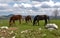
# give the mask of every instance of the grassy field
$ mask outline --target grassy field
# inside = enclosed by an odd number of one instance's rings
[[[40,21],[40,25],[39,26],[35,25],[37,26],[33,26],[31,22],[27,23],[24,22],[26,21],[22,21],[22,24],[18,24],[20,23],[17,21],[14,23],[16,24],[11,27],[15,27],[19,29],[14,32],[18,33],[16,34],[16,38],[60,38],[60,20],[51,20],[50,23],[54,23],[58,25],[59,29],[58,27],[58,30],[56,30],[50,31],[44,28],[44,21]],[[9,26],[9,20],[0,20],[0,27],[3,26]],[[22,34],[22,30],[23,31],[26,30],[27,32],[28,33],[23,32]],[[41,28],[41,30],[38,29]]]

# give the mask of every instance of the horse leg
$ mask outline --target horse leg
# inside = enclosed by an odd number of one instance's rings
[[[47,24],[47,20],[45,18],[45,26]]]
[[[12,20],[9,22],[9,26],[11,26],[16,23]]]
[[[13,22],[13,26],[15,24],[15,20],[13,20],[12,24]]]
[[[36,21],[34,19],[33,24],[34,27]]]
[[[39,27],[39,20],[37,20],[38,25]]]
[[[9,26],[11,26],[12,25],[12,21],[9,21]]]
[[[19,24],[21,24],[21,20],[19,20]]]
[[[32,24],[32,19],[30,19],[30,20]]]
[[[28,21],[29,20],[26,20],[26,24]]]
[[[14,20],[10,20],[9,25],[10,26],[12,26],[14,22],[12,21]]]
[[[27,23],[27,20],[24,21]]]

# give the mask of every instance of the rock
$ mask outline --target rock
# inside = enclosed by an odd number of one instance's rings
[[[54,29],[58,29],[58,26],[57,25],[53,23],[54,24],[47,24],[45,27],[45,28],[53,30]]]
[[[3,26],[1,27],[0,28],[2,29],[4,28],[7,29],[9,28],[7,26]]]

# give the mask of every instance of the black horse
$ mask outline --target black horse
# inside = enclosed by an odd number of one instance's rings
[[[48,19],[49,21],[49,16],[45,15],[37,15],[34,17],[33,24],[34,26],[37,22],[39,26],[39,20],[45,20],[45,24],[46,26]]]

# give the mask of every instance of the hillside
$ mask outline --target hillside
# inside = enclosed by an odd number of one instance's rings
[[[6,15],[0,16],[0,19],[8,19],[13,15],[15,14],[8,14],[10,15]],[[54,16],[49,16],[51,20],[52,19],[56,19]],[[22,15],[23,18],[27,17],[25,16],[27,15]],[[57,16],[57,20],[58,19],[60,19],[60,16]],[[32,17],[31,15],[32,19],[36,16],[32,15]]]

